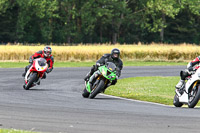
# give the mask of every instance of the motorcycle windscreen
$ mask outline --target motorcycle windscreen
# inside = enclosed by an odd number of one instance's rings
[[[46,60],[44,58],[40,58],[40,61],[39,59],[38,63],[40,66],[45,66],[46,64]]]
[[[114,72],[116,69],[116,65],[115,64],[111,62],[107,62],[107,67],[110,71]]]

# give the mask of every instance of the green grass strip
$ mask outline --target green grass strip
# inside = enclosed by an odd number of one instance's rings
[[[124,66],[165,66],[182,65],[187,65],[187,63],[183,62],[159,62],[145,61],[147,62],[143,61],[125,61],[124,64]],[[90,67],[96,63],[94,62],[55,62],[54,65],[54,67]],[[0,62],[0,68],[23,68],[29,64],[28,62]]]
[[[180,78],[181,77],[133,77],[135,78],[130,78],[122,79],[118,80],[117,84],[114,86],[109,87],[105,92],[105,94],[122,97],[126,98],[139,100],[152,102],[159,103],[167,105],[173,105],[173,100],[175,93],[175,87],[174,87],[178,82]]]
[[[32,131],[23,131],[23,130],[16,130],[16,129],[0,129],[0,133],[36,133],[36,132],[32,132]],[[37,133],[39,133],[37,132]]]

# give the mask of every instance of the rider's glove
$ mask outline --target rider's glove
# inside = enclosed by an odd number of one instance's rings
[[[46,72],[47,73],[51,72],[51,70],[49,69],[47,69]]]
[[[96,63],[96,65],[94,65],[94,69],[95,71],[99,69],[97,68],[100,67],[100,63]]]
[[[29,63],[33,64],[31,63],[33,63],[33,59],[30,58],[29,61]]]
[[[187,69],[191,67],[192,67],[192,63],[190,61],[187,65]]]
[[[194,68],[192,67],[188,67],[190,68],[186,69],[186,72],[188,72],[188,74],[194,74],[195,72]]]
[[[193,67],[189,67],[188,70],[189,72],[194,71],[194,68]]]
[[[117,75],[116,77],[117,81],[119,77]]]
[[[100,64],[101,63],[96,63],[96,67],[97,65],[99,68]]]
[[[195,70],[193,67],[191,62],[189,62],[187,66],[187,70],[189,74],[193,74]]]

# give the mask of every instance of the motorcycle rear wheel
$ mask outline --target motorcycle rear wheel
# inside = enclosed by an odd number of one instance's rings
[[[194,96],[193,94],[194,98],[190,101],[190,99],[191,97],[188,98],[188,107],[190,108],[194,108],[198,102],[200,97],[200,84],[196,90],[194,90]],[[189,95],[193,90],[188,94]]]
[[[26,90],[28,90],[32,87],[33,81],[34,83],[37,79],[37,73],[32,73],[32,75],[30,75],[31,77],[28,83],[26,83],[28,84],[24,86],[25,91]]]
[[[97,86],[94,90],[92,90],[90,95],[89,98],[91,99],[95,98],[98,93],[100,93],[103,88],[104,88],[105,84],[104,80],[100,80],[99,84]]]
[[[174,98],[173,103],[175,107],[182,107],[183,104],[179,102],[179,99],[177,94],[175,94]]]

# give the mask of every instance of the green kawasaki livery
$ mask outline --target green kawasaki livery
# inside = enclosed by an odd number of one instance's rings
[[[82,95],[84,98],[88,98],[89,97],[91,99],[95,98],[95,96],[99,93],[104,92],[107,87],[111,85],[112,81],[116,79],[116,66],[115,64],[111,62],[107,62],[106,65],[100,66],[96,72],[91,76],[89,80],[85,82],[85,87],[83,91]]]

